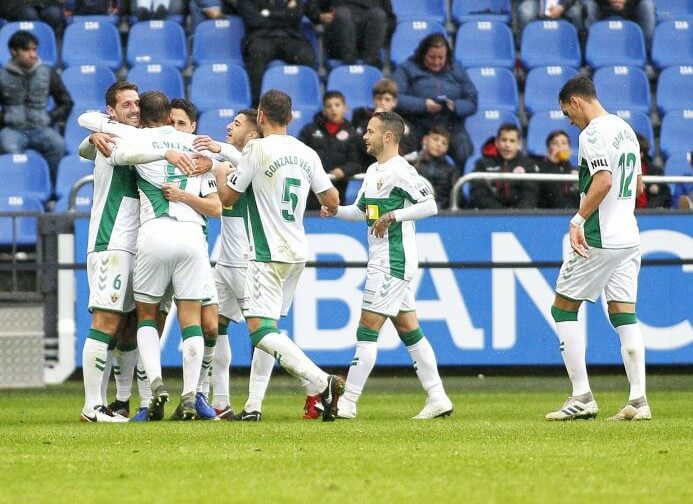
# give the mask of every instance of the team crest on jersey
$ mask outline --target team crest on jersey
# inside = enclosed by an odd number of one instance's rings
[[[118,293],[114,292],[113,292],[110,297],[113,304],[114,302],[114,304],[118,301],[119,297]]]
[[[376,187],[376,188],[379,192],[383,186],[384,182],[382,178],[381,178],[377,180]]]

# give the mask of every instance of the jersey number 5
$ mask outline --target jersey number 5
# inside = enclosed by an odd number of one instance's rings
[[[295,220],[294,212],[298,203],[298,190],[301,185],[301,180],[294,178],[286,178],[284,181],[282,203],[290,207],[282,209],[281,214],[283,219],[288,222],[294,222]]]
[[[620,172],[620,185],[618,199],[627,199],[632,196],[632,192],[630,188],[633,176],[635,172],[636,157],[634,153],[630,152],[621,154],[618,163],[618,168]]]

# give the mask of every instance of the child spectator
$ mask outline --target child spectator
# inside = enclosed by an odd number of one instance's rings
[[[422,139],[422,149],[414,159],[407,157],[417,169],[418,173],[429,181],[434,191],[436,203],[439,209],[449,209],[451,191],[460,174],[459,170],[447,155],[450,141],[450,133],[443,125],[433,125]]]
[[[645,189],[641,195],[636,199],[636,208],[670,208],[672,203],[672,196],[670,188],[668,184],[655,183],[645,184]],[[650,147],[647,138],[639,134],[635,134],[639,142],[640,151],[642,175],[664,175],[663,169],[654,164],[648,153]]]
[[[521,209],[535,208],[537,201],[537,189],[535,183],[516,181],[491,180],[471,182],[471,188],[470,201],[471,207],[481,209],[502,209],[506,208]],[[518,127],[510,123],[505,123],[499,127],[495,141],[498,154],[494,156],[484,156],[476,162],[474,171],[490,173],[535,173],[539,171],[535,163],[521,153],[522,143]]]
[[[540,173],[555,174],[578,174],[578,169],[570,163],[571,149],[570,138],[564,130],[554,130],[547,136],[546,143],[547,150],[546,156],[537,163]],[[539,182],[538,187],[538,195],[537,208],[551,208],[566,209],[579,207],[580,195],[577,182]]]
[[[307,124],[300,132],[299,139],[318,153],[326,173],[331,176],[334,185],[339,191],[340,201],[344,201],[348,179],[357,173],[364,171],[359,163],[358,154],[358,141],[356,132],[351,124],[345,118],[347,107],[344,95],[338,91],[327,91],[323,97],[323,110],[315,115],[313,123]],[[320,205],[314,196],[309,198],[306,209],[319,209]]]

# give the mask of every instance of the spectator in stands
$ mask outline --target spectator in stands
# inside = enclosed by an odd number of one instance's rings
[[[578,174],[578,169],[570,163],[571,149],[570,138],[564,130],[559,129],[549,133],[546,140],[547,151],[545,157],[537,162],[539,173],[556,174]],[[579,207],[580,195],[577,182],[541,182],[538,184],[537,207],[542,208],[574,209]]]
[[[50,167],[53,184],[58,164],[65,151],[65,143],[63,137],[52,127],[64,122],[72,107],[73,102],[59,75],[52,67],[42,64],[37,55],[38,39],[33,33],[21,30],[14,33],[10,38],[8,44],[12,58],[0,70],[0,103],[2,110],[0,117],[0,152],[20,153],[29,148],[39,151],[46,159]],[[54,99],[55,107],[49,112],[47,108],[49,95]]]
[[[506,208],[521,209],[535,208],[537,201],[537,188],[535,183],[497,180],[495,181],[479,181],[471,183],[470,203],[471,207],[481,209],[502,209]],[[498,152],[497,156],[484,156],[476,162],[474,171],[490,173],[538,173],[538,168],[534,162],[521,154],[522,143],[519,129],[515,124],[507,123],[500,126],[496,135],[495,144]]]
[[[393,77],[399,89],[399,110],[414,126],[414,136],[419,144],[424,132],[428,131],[434,124],[440,124],[450,131],[452,148],[450,154],[458,166],[462,166],[472,151],[472,146],[464,126],[464,119],[475,112],[477,107],[477,90],[461,65],[454,60],[451,47],[443,34],[435,33],[424,38],[420,43],[414,55],[395,70]]]
[[[69,15],[83,16],[88,15],[116,15],[119,11],[119,4],[118,0],[75,0],[70,3],[66,2],[66,7],[70,7]],[[66,16],[69,14],[66,10]]]
[[[239,0],[237,8],[244,21],[246,29],[246,36],[244,42],[244,51],[246,66],[249,75],[254,103],[258,103],[263,74],[269,62],[274,59],[280,59],[289,64],[313,66],[314,62],[312,45],[300,31],[300,26],[305,8],[303,0]]]
[[[375,112],[391,112],[396,108],[398,92],[397,84],[392,79],[380,79],[374,86],[372,90],[373,102],[373,107],[360,107],[353,110],[352,117],[352,123],[355,128],[358,139],[360,162],[361,167],[365,170],[369,166],[377,160],[367,153],[363,137],[368,123]],[[400,155],[404,156],[409,153],[416,152],[417,146],[410,124],[405,120],[405,128],[403,136],[400,142]]]
[[[57,36],[62,33],[65,23],[63,9],[64,0],[2,0],[0,3],[0,18],[4,18],[9,21],[41,21],[50,25]]]
[[[642,28],[648,50],[650,50],[656,23],[655,5],[653,0],[580,0],[585,10],[585,28],[589,29],[591,25],[598,21],[608,18],[617,17],[637,22]]]
[[[359,163],[358,146],[358,139],[354,127],[345,118],[347,107],[344,95],[338,91],[327,91],[323,97],[323,110],[315,115],[313,123],[307,124],[300,132],[299,139],[318,153],[326,173],[332,178],[334,186],[339,190],[340,201],[344,201],[347,182],[350,177],[365,170]],[[307,208],[312,210],[321,208],[317,198],[312,196],[308,198]]]
[[[328,57],[340,60],[345,64],[351,65],[356,63],[358,58],[365,64],[382,68],[381,51],[394,30],[396,21],[390,0],[319,0],[312,0],[320,4],[320,12],[319,21],[324,27],[324,42]],[[314,16],[310,16],[315,23]]]
[[[184,9],[183,0],[125,0],[131,3],[130,14],[136,17],[139,21],[154,20],[163,20],[172,15],[182,15]]]
[[[201,22],[208,19],[221,19],[225,18],[226,14],[237,14],[236,5],[239,0],[190,0],[189,7],[191,18],[191,29],[193,33],[197,25]]]
[[[556,0],[552,1],[540,0],[522,0],[519,4],[517,12],[518,24],[519,24],[518,41],[525,26],[532,21],[539,19],[544,20],[551,20],[566,19],[572,23],[578,30],[582,30],[583,22],[582,7],[577,0]]]
[[[670,188],[668,184],[658,183],[645,184],[645,189],[636,200],[636,208],[670,208],[672,204],[672,196]],[[650,146],[646,137],[636,133],[640,148],[641,165],[642,175],[654,175],[659,176],[664,175],[663,169],[659,166],[655,164],[649,155]]]
[[[436,202],[439,209],[447,209],[450,205],[450,195],[454,184],[460,175],[460,171],[447,155],[450,141],[450,133],[446,128],[440,125],[434,125],[424,136],[422,140],[422,150],[415,155],[406,157],[417,169],[418,173],[430,182],[434,192]]]

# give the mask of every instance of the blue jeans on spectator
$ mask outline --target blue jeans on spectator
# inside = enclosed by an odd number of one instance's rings
[[[647,50],[650,51],[654,32],[656,24],[655,4],[653,0],[639,0],[635,14],[635,19],[630,19],[639,24],[643,32]],[[580,0],[585,10],[585,28],[588,29],[594,23],[602,19],[602,13],[600,8],[595,0]]]
[[[28,149],[33,149],[41,153],[48,163],[51,174],[51,181],[54,187],[56,178],[57,168],[60,161],[65,153],[65,142],[61,135],[56,131],[49,127],[43,127],[26,130],[21,130],[5,127],[0,132],[0,152],[17,153],[21,153]]]

